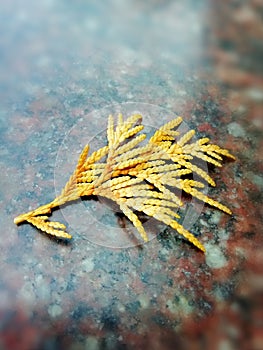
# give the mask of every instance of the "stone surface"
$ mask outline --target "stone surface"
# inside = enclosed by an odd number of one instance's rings
[[[261,349],[263,341],[262,322],[263,263],[262,246],[263,215],[262,198],[263,166],[262,116],[263,106],[263,77],[262,56],[263,48],[262,1],[218,1],[214,0],[160,1],[131,1],[109,0],[101,2],[33,1],[1,0],[0,43],[0,216],[1,228],[0,251],[0,348],[4,350],[63,349],[239,349]],[[81,148],[81,130],[72,127],[81,122],[87,125],[87,134],[93,145],[103,141],[107,115],[98,112],[96,119],[89,113],[107,106],[130,102],[154,105],[167,109],[166,119],[173,115],[182,115],[186,123],[197,131],[197,136],[207,136],[215,143],[230,150],[238,159],[234,162],[225,162],[221,169],[208,169],[218,186],[214,189],[208,188],[209,195],[230,207],[234,213],[231,217],[205,205],[191,224],[191,230],[208,247],[206,256],[182,239],[176,232],[161,225],[156,225],[159,235],[147,244],[124,249],[107,248],[90,242],[85,235],[90,231],[103,234],[96,222],[96,213],[107,231],[121,230],[129,236],[130,225],[105,203],[94,200],[73,204],[67,208],[71,221],[81,223],[83,219],[78,215],[80,204],[90,216],[90,225],[84,225],[81,232],[68,227],[74,238],[70,243],[57,242],[28,225],[14,226],[14,216],[50,201],[60,189],[54,177],[58,175],[63,185],[72,171]],[[64,149],[68,167],[64,167],[57,155],[69,131],[75,148]],[[51,218],[67,223],[64,211],[56,210]],[[162,124],[161,115],[152,126]]]

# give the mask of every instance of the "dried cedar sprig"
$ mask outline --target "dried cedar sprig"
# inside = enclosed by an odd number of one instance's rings
[[[80,156],[76,169],[59,196],[49,203],[25,214],[20,215],[13,220],[17,224],[27,221],[42,231],[60,238],[70,239],[71,235],[67,233],[65,225],[58,222],[50,222],[46,214],[50,214],[53,208],[77,199],[83,196],[100,195],[115,201],[123,212],[138,230],[143,240],[147,241],[148,237],[140,220],[134,211],[140,211],[170,226],[201,250],[205,251],[204,247],[193,234],[188,231],[175,220],[180,218],[175,210],[184,204],[181,198],[172,191],[173,187],[185,192],[231,215],[229,208],[204,194],[199,189],[204,187],[204,183],[182,177],[186,175],[197,174],[203,181],[215,187],[215,182],[207,173],[192,162],[194,158],[198,158],[221,168],[222,155],[234,159],[236,158],[227,151],[214,144],[209,144],[209,138],[203,138],[191,143],[191,140],[195,133],[193,129],[182,135],[174,129],[181,123],[183,118],[179,117],[165,124],[155,132],[146,145],[139,146],[141,142],[146,139],[146,134],[140,133],[143,128],[141,115],[136,114],[131,116],[125,121],[120,113],[115,127],[113,117],[109,115],[107,133],[108,145],[101,148],[88,156],[89,146],[85,146]],[[181,135],[177,142],[174,138]]]

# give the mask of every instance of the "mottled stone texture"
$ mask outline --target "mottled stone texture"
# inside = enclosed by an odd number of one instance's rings
[[[263,46],[262,1],[189,0],[183,1],[134,1],[108,0],[101,2],[79,0],[73,1],[0,0],[0,166],[0,219],[1,224],[0,257],[0,348],[4,350],[63,349],[180,349],[221,349],[263,349],[263,302],[262,250],[263,128]],[[222,169],[208,169],[218,186],[208,190],[210,195],[233,209],[232,218],[206,205],[191,229],[208,249],[205,256],[166,226],[158,227],[160,234],[146,245],[123,249],[109,248],[90,243],[84,233],[97,229],[94,223],[80,233],[69,227],[75,239],[69,243],[58,242],[40,233],[28,224],[15,227],[13,217],[55,198],[54,173],[59,174],[60,161],[56,157],[65,137],[74,125],[86,120],[90,135],[98,135],[102,143],[106,117],[103,113],[91,114],[96,109],[127,102],[149,103],[167,109],[171,115],[182,115],[189,126],[197,130],[199,136],[207,136],[236,155],[237,162],[227,162]],[[102,224],[123,228],[124,234],[129,234],[129,223],[121,217],[115,218],[109,204],[86,202],[87,211],[100,212]],[[69,161],[68,173],[61,173],[61,182],[66,181],[72,170],[72,161],[78,157],[69,147],[64,158]],[[67,214],[80,221],[77,202]],[[59,210],[53,213],[54,219],[68,223]],[[69,134],[78,141],[78,127]]]

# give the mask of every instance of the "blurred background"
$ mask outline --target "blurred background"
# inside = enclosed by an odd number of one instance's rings
[[[183,1],[161,0],[118,0],[88,1],[48,0],[40,2],[29,0],[0,0],[0,217],[1,221],[0,256],[0,349],[40,349],[154,349],[222,349],[263,349],[263,275],[262,231],[263,227],[262,195],[263,183],[263,117],[263,5],[261,0],[187,0]],[[13,217],[54,199],[54,171],[58,150],[68,132],[81,119],[91,123],[94,136],[105,127],[107,116],[102,115],[95,120],[89,120],[90,112],[110,105],[129,102],[152,104],[184,117],[189,126],[197,130],[198,136],[207,136],[236,155],[237,162],[226,162],[223,169],[216,169],[211,173],[218,186],[208,191],[212,197],[228,205],[233,211],[232,218],[206,207],[192,230],[207,247],[207,254],[203,255],[170,229],[161,229],[159,237],[141,248],[115,249],[101,247],[84,240],[76,231],[72,243],[64,244],[48,238],[29,225],[15,227]],[[60,212],[56,211],[53,217],[64,222]]]

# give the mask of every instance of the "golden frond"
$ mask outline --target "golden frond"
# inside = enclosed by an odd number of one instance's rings
[[[133,224],[137,229],[144,241],[146,242],[148,241],[148,237],[141,222],[136,214],[125,204],[121,202],[119,202],[120,208],[123,212]]]
[[[176,118],[165,124],[157,130],[154,134],[150,139],[149,142],[155,144],[159,145],[160,143],[164,141],[171,140],[173,141],[176,135],[180,134],[176,131],[171,130],[173,129],[179,125],[182,121],[183,120],[180,116]]]
[[[59,238],[70,239],[73,237],[65,231],[66,227],[65,225],[58,222],[51,222],[48,220],[48,216],[36,216],[38,217],[33,217],[27,218],[27,221],[42,231],[47,233],[53,236],[55,236]]]
[[[175,128],[179,126],[182,121],[181,117],[171,120],[155,132],[146,145],[140,145],[142,141],[146,139],[146,134],[140,133],[143,129],[142,118],[139,114],[130,115],[125,122],[119,113],[116,127],[112,114],[108,119],[107,136],[108,144],[88,156],[89,145],[85,146],[79,158],[76,168],[58,197],[51,202],[25,214],[20,215],[13,220],[17,224],[27,221],[40,230],[56,237],[70,239],[71,235],[67,233],[65,225],[58,222],[50,222],[46,214],[50,214],[52,209],[82,196],[99,195],[115,201],[126,216],[135,226],[144,241],[148,241],[148,237],[140,220],[134,211],[140,211],[170,226],[201,250],[206,250],[193,234],[189,232],[175,220],[181,217],[174,211],[185,204],[182,200],[172,189],[183,191],[204,202],[229,214],[232,212],[224,205],[209,197],[199,190],[204,187],[204,181],[215,187],[215,181],[202,169],[194,163],[194,159],[198,158],[220,167],[224,156],[232,159],[236,159],[229,151],[213,144],[209,144],[209,139],[204,137],[192,143],[195,131],[191,130],[181,135]],[[193,174],[197,174],[203,182],[190,179]],[[180,136],[177,141],[176,136]]]

